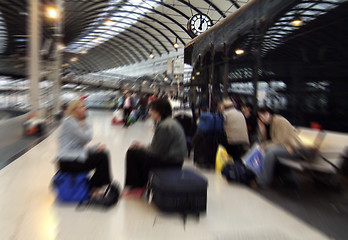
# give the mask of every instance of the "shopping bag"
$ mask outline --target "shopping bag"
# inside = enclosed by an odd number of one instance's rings
[[[120,124],[124,123],[123,115],[123,111],[121,110],[117,110],[113,113],[112,124]]]
[[[229,163],[233,163],[233,159],[227,152],[225,148],[221,145],[219,145],[217,150],[216,159],[215,167],[216,173],[221,173],[221,171],[226,164]]]
[[[260,145],[257,144],[256,143],[246,155],[243,161],[246,167],[257,175],[259,175],[262,173],[263,161],[264,155],[262,150],[261,149]]]

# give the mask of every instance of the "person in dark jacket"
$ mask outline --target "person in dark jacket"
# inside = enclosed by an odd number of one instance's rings
[[[244,105],[242,105],[241,110],[246,120],[247,126],[248,131],[249,141],[251,145],[255,142],[257,141],[258,127],[257,118],[255,114],[253,114],[253,108],[252,104],[248,103]]]
[[[180,124],[176,120],[172,118],[172,111],[171,106],[167,99],[157,99],[150,104],[150,113],[153,120],[157,123],[154,135],[151,143],[148,147],[136,142],[133,143],[127,152],[126,157],[126,175],[125,188],[135,189],[136,188],[142,188],[147,184],[149,171],[154,168],[182,167],[186,151],[186,140],[184,131]]]

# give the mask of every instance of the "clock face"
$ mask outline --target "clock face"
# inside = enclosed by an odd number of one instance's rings
[[[188,23],[188,27],[191,32],[196,36],[197,36],[204,32],[212,26],[212,22],[210,18],[207,15],[203,14],[197,14],[190,18],[190,19]]]

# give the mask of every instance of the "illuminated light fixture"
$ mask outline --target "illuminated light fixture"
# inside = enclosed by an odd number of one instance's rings
[[[99,37],[95,37],[93,40],[95,42],[97,42],[101,39]]]
[[[174,46],[175,49],[178,49],[180,46],[178,42],[178,41],[177,37],[176,40],[173,46]]]
[[[235,52],[237,55],[241,55],[244,54],[244,50],[239,48],[235,50]]]
[[[165,77],[164,80],[166,83],[168,81],[168,77]]]
[[[52,6],[48,6],[47,8],[46,6],[45,12],[45,16],[50,19],[58,19],[59,15],[59,12],[57,8]]]
[[[197,73],[196,71],[196,75],[199,76],[200,74],[199,70]]]
[[[57,49],[60,51],[65,49],[65,45],[61,43],[58,43],[57,45]]]
[[[301,19],[299,15],[295,15],[294,19],[291,21],[291,25],[295,27],[299,27],[303,24],[303,20]]]
[[[196,79],[194,78],[196,77],[192,76],[192,80]]]
[[[89,52],[85,49],[83,49],[83,51],[82,49],[80,53],[83,54],[87,54]]]
[[[69,60],[72,62],[77,62],[78,60],[78,58],[77,57],[73,57]]]
[[[110,19],[109,18],[104,21],[104,25],[109,26],[113,26],[114,24],[114,22]]]
[[[154,51],[152,49],[151,52],[149,56],[150,59],[153,59],[155,56]]]

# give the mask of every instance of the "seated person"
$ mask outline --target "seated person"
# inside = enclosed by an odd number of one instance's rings
[[[277,162],[277,157],[292,158],[296,158],[300,157],[296,153],[298,149],[302,148],[302,143],[295,131],[294,127],[290,124],[288,120],[283,117],[279,115],[275,115],[272,110],[266,107],[264,107],[257,110],[259,119],[258,124],[259,125],[260,137],[265,154],[263,161],[263,165],[261,174],[257,178],[257,183],[261,186],[266,187],[270,184],[273,179],[274,175],[274,169]]]
[[[172,111],[171,106],[167,99],[156,99],[150,105],[150,114],[152,118],[156,123],[155,132],[151,144],[148,146],[144,146],[137,142],[133,143],[129,149],[126,156],[126,177],[125,188],[141,188],[145,186],[148,180],[149,171],[154,168],[182,167],[186,150],[186,140],[184,131],[180,124],[176,120],[172,118]]]
[[[93,133],[92,128],[86,121],[86,108],[82,100],[74,100],[69,103],[66,113],[67,118],[63,121],[58,138],[58,153],[56,157],[59,170],[66,172],[76,173],[89,171],[92,170],[96,170],[90,180],[91,188],[91,197],[101,197],[103,193],[102,187],[111,183],[109,161],[109,157],[105,150],[105,145],[101,145],[89,148],[85,146],[91,141]]]

